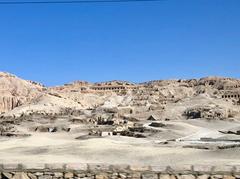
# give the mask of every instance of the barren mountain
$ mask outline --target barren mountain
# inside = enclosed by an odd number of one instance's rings
[[[200,79],[180,80],[159,80],[136,84],[124,81],[114,81],[99,83],[91,83],[79,81],[55,87],[45,87],[37,83],[24,80],[7,73],[0,73],[1,100],[0,105],[0,137],[3,147],[0,152],[0,160],[5,161],[32,162],[40,157],[42,162],[55,161],[78,162],[127,163],[142,163],[143,159],[147,163],[156,164],[161,163],[165,165],[172,164],[193,164],[201,162],[208,163],[218,162],[223,163],[231,163],[238,162],[239,151],[232,149],[240,146],[239,136],[240,132],[240,80],[231,78],[209,77]],[[233,155],[229,158],[224,149],[233,150]],[[125,157],[119,159],[120,155]],[[204,152],[209,149],[209,153]],[[177,153],[182,155],[172,155]]]
[[[165,80],[153,81],[137,84],[124,81],[113,81],[101,83],[90,83],[82,81],[78,81],[60,86],[47,88],[39,84],[21,79],[8,73],[0,73],[0,85],[1,91],[0,112],[9,112],[4,115],[13,115],[18,116],[24,114],[38,113],[55,114],[60,114],[69,109],[73,110],[96,109],[104,108],[111,109],[115,108],[118,112],[118,117],[133,117],[144,118],[149,115],[153,114],[157,115],[159,119],[169,118],[176,119],[200,117],[222,119],[226,119],[232,117],[238,117],[239,113],[240,87],[240,80],[230,78],[210,77],[200,79],[182,80]]]

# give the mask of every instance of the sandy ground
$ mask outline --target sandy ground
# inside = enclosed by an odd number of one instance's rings
[[[32,133],[32,136],[24,138],[0,138],[1,147],[0,148],[0,163],[97,163],[120,164],[160,165],[200,164],[216,164],[220,165],[229,164],[240,164],[240,149],[238,148],[219,150],[208,150],[185,148],[177,145],[175,146],[165,146],[157,144],[158,139],[154,140],[133,138],[120,136],[111,136],[103,138],[96,138],[84,140],[75,140],[76,134],[70,133]],[[205,121],[187,121],[183,122],[168,122],[175,125],[172,126],[172,132],[169,128],[162,134],[166,136],[168,131],[169,135],[173,132],[178,133],[180,138],[188,139],[201,137],[218,136],[222,135],[216,131],[220,129],[227,129],[235,127],[240,124],[239,122],[228,122],[220,121],[212,123],[209,123]]]

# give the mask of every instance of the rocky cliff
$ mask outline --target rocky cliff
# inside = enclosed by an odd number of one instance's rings
[[[14,75],[8,73],[2,72],[0,72],[0,113],[9,111],[29,101],[42,93],[44,88],[42,85],[29,81],[23,80]]]

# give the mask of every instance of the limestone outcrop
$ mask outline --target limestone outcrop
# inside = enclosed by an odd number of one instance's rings
[[[9,96],[1,96],[0,99],[0,112],[6,112],[15,108],[16,107],[20,106],[21,102],[17,97]]]
[[[45,87],[39,84],[40,83],[36,83],[29,81],[23,80],[14,75],[8,73],[2,72],[0,74],[0,113],[9,111],[23,104],[41,94],[44,88]]]

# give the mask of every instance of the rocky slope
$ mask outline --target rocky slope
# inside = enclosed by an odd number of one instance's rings
[[[92,116],[96,115],[96,110],[100,113],[104,113],[104,109],[108,111],[114,111],[114,118],[120,118],[124,119],[135,118],[139,120],[145,119],[152,115],[160,120],[169,119],[187,119],[196,118],[219,119],[238,118],[240,113],[240,80],[231,78],[209,77],[200,79],[182,80],[166,80],[152,81],[139,84],[130,83],[125,81],[113,81],[101,83],[90,83],[82,81],[78,81],[60,86],[47,88],[39,84],[21,79],[8,73],[0,73],[0,112],[5,112],[5,116],[16,116],[36,114],[51,115],[67,114],[69,110],[73,113],[75,111],[84,111],[88,110],[92,111]]]
[[[61,86],[45,88],[37,83],[27,81],[7,73],[0,73],[0,95],[2,99],[0,103],[0,110],[5,113],[0,115],[0,136],[1,144],[0,160],[10,164],[17,161],[30,162],[43,161],[47,163],[56,162],[89,162],[112,163],[116,162],[125,164],[133,162],[141,163],[145,160],[151,164],[163,163],[167,165],[171,163],[186,164],[203,162],[204,164],[214,162],[224,164],[232,162],[236,165],[239,152],[236,148],[240,148],[240,81],[237,79],[214,77],[186,80],[166,80],[152,81],[139,84],[135,84],[123,81],[113,81],[101,83],[91,83],[78,81]]]
[[[9,111],[27,102],[41,94],[44,90],[44,86],[40,84],[30,81],[23,80],[14,75],[8,73],[0,72],[0,113]]]

